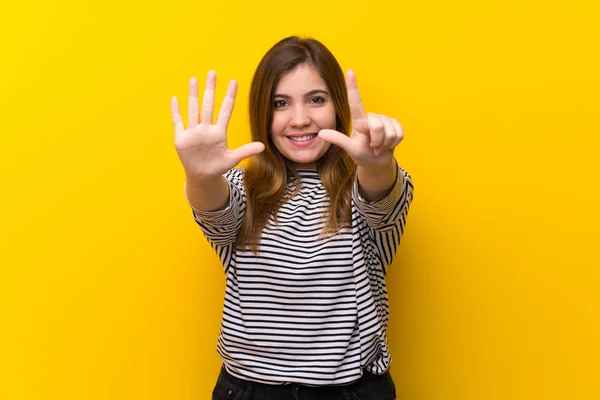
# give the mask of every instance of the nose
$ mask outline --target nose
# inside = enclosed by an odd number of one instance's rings
[[[310,117],[308,113],[303,104],[298,104],[293,110],[291,114],[290,125],[296,127],[300,127],[305,126],[310,124]]]

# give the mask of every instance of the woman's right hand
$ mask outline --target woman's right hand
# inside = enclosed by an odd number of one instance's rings
[[[179,110],[177,99],[173,97],[171,101],[171,109],[175,132],[175,146],[185,171],[187,180],[201,180],[222,175],[232,168],[244,159],[260,153],[265,149],[264,144],[259,142],[249,143],[231,151],[227,146],[227,129],[234,106],[238,83],[234,80],[230,81],[225,98],[221,106],[216,123],[213,125],[213,115],[215,100],[216,75],[215,71],[210,71],[207,76],[205,92],[203,97],[201,121],[199,122],[198,84],[195,78],[190,79],[188,111],[188,129],[185,129]]]

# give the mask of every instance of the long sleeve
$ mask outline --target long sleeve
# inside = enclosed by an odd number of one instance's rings
[[[413,198],[413,193],[414,189],[410,175],[398,165],[397,168],[396,181],[390,193],[384,198],[375,202],[368,202],[359,195],[358,182],[356,179],[353,188],[352,196],[358,212],[361,217],[370,228],[370,235],[375,244],[385,270],[392,261],[403,234],[409,208]]]
[[[245,192],[243,184],[243,170],[240,168],[234,168],[224,175],[229,185],[229,198],[228,202],[224,208],[216,211],[203,211],[194,207],[187,201],[192,209],[193,217],[207,239],[220,258],[225,268],[229,265],[236,237],[242,223],[245,211]]]

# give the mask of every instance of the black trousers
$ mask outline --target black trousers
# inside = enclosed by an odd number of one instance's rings
[[[389,371],[381,375],[377,375],[364,371],[363,377],[357,381],[347,385],[339,386],[328,386],[316,387],[293,384],[283,385],[271,385],[239,379],[229,374],[223,366],[212,394],[212,400],[392,400],[396,398],[395,391],[395,386]]]

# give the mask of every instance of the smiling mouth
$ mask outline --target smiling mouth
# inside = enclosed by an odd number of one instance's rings
[[[318,135],[316,134],[311,134],[309,135],[300,136],[294,137],[287,137],[291,140],[295,142],[305,142],[310,140],[316,137]]]

